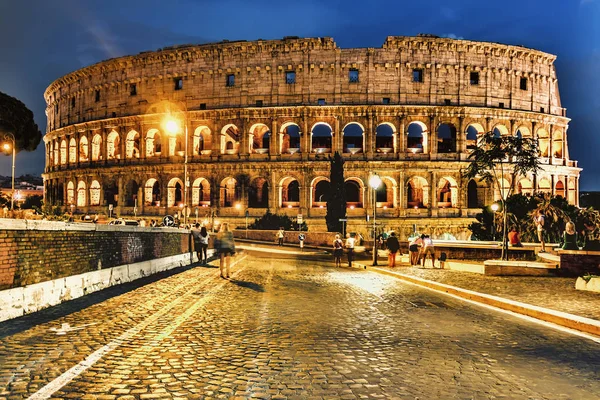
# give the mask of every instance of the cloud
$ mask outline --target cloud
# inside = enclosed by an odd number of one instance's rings
[[[451,33],[440,34],[441,37],[446,38],[462,40],[464,39],[464,37],[456,35],[457,34]]]

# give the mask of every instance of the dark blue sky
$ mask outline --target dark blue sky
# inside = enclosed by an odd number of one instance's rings
[[[46,126],[43,92],[52,81],[69,72],[105,59],[177,44],[214,42],[225,39],[234,40],[276,39],[285,36],[315,37],[332,36],[339,47],[380,47],[389,35],[411,36],[421,33],[526,46],[555,54],[562,102],[572,120],[568,132],[570,155],[582,166],[581,190],[600,190],[600,125],[600,50],[600,0],[475,0],[445,1],[439,0],[397,1],[328,1],[208,0],[204,1],[182,0],[112,0],[92,1],[70,0],[0,0],[0,90],[23,101],[33,112],[43,134]],[[41,144],[35,152],[17,154],[16,174],[41,174],[44,167],[44,150]],[[0,160],[0,175],[10,175],[11,158],[1,155]]]

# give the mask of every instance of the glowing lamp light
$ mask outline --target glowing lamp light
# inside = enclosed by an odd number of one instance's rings
[[[319,208],[321,208],[321,209],[325,207],[322,205],[320,205]]]
[[[382,182],[381,178],[377,175],[375,174],[376,175],[372,175],[369,179],[369,186],[374,189],[376,189],[380,186]]]
[[[414,206],[414,209],[418,209],[418,206]]]
[[[383,209],[387,209],[387,206],[383,206]]]
[[[241,204],[240,203],[236,203],[235,206],[235,208],[239,210],[241,208]]]
[[[11,147],[9,143],[4,143],[3,148],[6,152],[7,151],[11,150]]]
[[[497,203],[493,203],[490,208],[492,208],[490,209],[494,212],[497,212],[499,208],[499,205]]]
[[[167,132],[171,134],[175,134],[179,131],[179,127],[177,121],[173,119],[168,119],[165,123],[165,128]]]
[[[411,150],[413,154],[416,154],[417,152],[417,148],[412,148]]]
[[[351,204],[350,209],[354,209],[355,207],[356,206],[352,205]]]
[[[292,208],[292,205],[289,205],[286,207],[291,208]]]

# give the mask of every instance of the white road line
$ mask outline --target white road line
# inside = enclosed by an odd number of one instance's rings
[[[95,351],[78,364],[71,368],[36,392],[27,399],[32,400],[44,400],[48,399],[56,392],[68,384],[96,363],[104,356],[133,337],[150,324],[169,312],[174,306],[184,301],[198,289],[194,287],[189,291],[176,299],[137,325],[131,328],[112,341]],[[188,310],[167,327],[167,330],[158,335],[155,339],[161,340],[177,328],[202,305],[206,303],[211,294],[217,291],[229,281],[224,281],[205,296],[207,300],[202,299],[192,306],[193,311]],[[247,257],[245,256],[233,263],[235,265],[243,260]],[[203,281],[204,284],[215,277],[211,277]]]

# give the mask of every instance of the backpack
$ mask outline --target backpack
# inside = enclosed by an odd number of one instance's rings
[[[336,239],[334,242],[334,248],[337,249],[342,249],[343,245],[341,240],[340,239]]]

